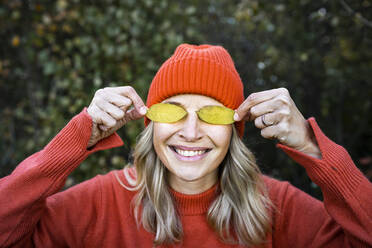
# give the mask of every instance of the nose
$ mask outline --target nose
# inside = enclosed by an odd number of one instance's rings
[[[182,127],[180,131],[179,132],[179,136],[183,138],[186,141],[191,142],[196,141],[201,139],[203,135],[201,128],[201,122],[198,117],[196,113],[195,112],[193,113],[189,113],[184,121],[181,123]]]

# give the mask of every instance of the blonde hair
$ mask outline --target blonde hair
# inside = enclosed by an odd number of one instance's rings
[[[228,153],[219,167],[219,182],[220,193],[208,209],[207,220],[209,224],[219,235],[222,240],[227,243],[255,246],[265,243],[267,233],[271,231],[269,209],[271,203],[266,191],[261,172],[256,164],[254,156],[240,139],[234,126]],[[167,183],[167,170],[158,157],[153,146],[153,126],[152,121],[139,137],[134,153],[134,163],[137,174],[136,184],[129,190],[138,190],[133,202],[135,216],[138,226],[142,224],[145,230],[155,234],[154,245],[175,243],[182,241],[183,231],[180,219]]]

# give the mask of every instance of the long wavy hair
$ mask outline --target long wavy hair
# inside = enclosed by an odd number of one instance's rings
[[[255,157],[240,139],[234,126],[229,149],[223,161],[219,167],[219,185],[220,193],[209,208],[206,218],[209,224],[219,235],[222,240],[227,243],[251,246],[263,245],[267,235],[271,230],[270,209],[272,205],[266,190],[261,173],[255,161]],[[153,144],[153,123],[151,122],[139,136],[134,152],[134,164],[136,169],[137,177],[135,182],[125,173],[127,181],[132,183],[131,187],[126,188],[137,192],[133,202],[134,215],[138,226],[142,224],[145,229],[155,235],[154,245],[176,243],[182,241],[183,231],[181,221],[168,186],[167,177],[168,171],[156,154]]]

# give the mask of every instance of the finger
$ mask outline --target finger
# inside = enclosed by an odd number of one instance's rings
[[[261,129],[261,135],[263,138],[270,139],[275,139],[277,134],[277,129],[276,124],[275,126],[271,126]]]
[[[289,111],[290,107],[290,106],[293,102],[288,94],[280,94],[278,95],[272,99],[265,101],[254,106],[250,108],[251,118],[253,119],[259,116],[261,116],[267,113],[278,111]]]
[[[265,114],[260,116],[254,119],[254,123],[257,128],[262,129],[266,128],[269,126],[275,125],[279,122],[278,119],[279,116],[274,113],[267,113]]]
[[[127,122],[127,118],[125,118],[127,117],[123,118],[119,120],[117,120],[115,125],[110,128],[108,128],[102,125],[99,126],[101,130],[106,131],[108,131],[108,129],[111,129],[112,131],[113,132],[119,129]]]
[[[281,124],[274,125],[261,129],[261,136],[268,139],[277,139],[282,143],[284,143],[285,142],[288,135],[289,130],[288,129],[288,125],[284,123],[279,123]]]
[[[132,102],[134,107],[138,113],[142,115],[142,116],[146,114],[147,110],[146,106],[145,105],[140,97],[134,89],[130,86],[123,86],[121,87],[117,87],[117,92],[122,95],[128,97]]]
[[[123,110],[107,101],[101,98],[98,98],[95,103],[101,110],[107,113],[112,117],[117,120],[118,120],[124,117],[124,116],[126,109]]]
[[[121,109],[125,111],[132,105],[132,100],[127,97],[121,95],[114,92],[111,92],[109,91],[103,96],[105,100],[117,106]]]
[[[143,117],[144,116],[140,113],[134,108],[133,108],[129,110],[128,110],[125,115],[126,115],[126,117],[130,120],[135,120],[139,119]]]
[[[108,129],[112,127],[116,124],[116,120],[110,115],[98,107],[99,106],[94,105],[91,109],[93,109],[90,111],[92,118],[93,122],[97,124],[99,126],[103,126],[107,128]]]
[[[288,91],[284,88],[280,88],[278,89],[273,89],[259,92],[253,93],[247,97],[245,101],[235,110],[236,114],[234,117],[234,121],[239,121],[243,119],[247,114],[251,108],[252,107],[260,103],[271,99],[280,94],[288,94]]]
[[[251,107],[250,112],[251,116],[250,117],[251,120],[257,119],[256,118],[265,114],[271,113],[273,112],[279,107],[277,103],[276,105],[276,102],[275,98],[260,103],[256,105]]]

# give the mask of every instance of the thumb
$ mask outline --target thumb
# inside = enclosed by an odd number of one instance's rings
[[[127,120],[127,121],[140,119],[141,118],[147,113],[148,108],[146,106],[142,106],[139,111],[135,108],[133,108],[127,111],[125,115],[125,117]]]

